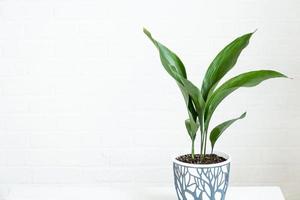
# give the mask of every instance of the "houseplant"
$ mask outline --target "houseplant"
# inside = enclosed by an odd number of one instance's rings
[[[177,195],[179,200],[191,199],[198,200],[210,199],[208,200],[224,199],[228,185],[229,174],[230,170],[230,156],[220,152],[214,152],[214,147],[218,139],[227,128],[236,121],[245,117],[246,113],[236,118],[224,122],[218,125],[209,132],[209,126],[211,118],[215,110],[224,98],[240,87],[253,87],[268,79],[282,77],[286,77],[284,74],[270,70],[262,70],[246,72],[229,79],[219,86],[218,83],[224,76],[236,63],[239,56],[242,51],[248,44],[253,33],[248,33],[237,38],[220,51],[209,66],[207,70],[200,89],[188,79],[184,64],[177,55],[161,43],[154,39],[149,31],[144,28],[144,32],[159,51],[160,59],[163,66],[168,73],[176,82],[179,87],[184,98],[188,114],[188,118],[185,122],[186,129],[191,140],[191,153],[179,156],[174,159],[173,164],[175,187]],[[199,154],[195,154],[195,142],[198,130],[200,133],[200,150]],[[211,153],[207,153],[207,144],[209,138],[211,145]]]

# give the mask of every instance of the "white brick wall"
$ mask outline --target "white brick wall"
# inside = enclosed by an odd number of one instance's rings
[[[0,183],[96,183],[106,185],[112,184],[167,185],[172,184],[171,155],[189,152],[190,146],[183,122],[186,116],[183,100],[176,85],[162,68],[156,51],[142,32],[142,26],[149,28],[155,36],[180,55],[186,66],[191,79],[200,83],[207,67],[211,60],[222,47],[238,35],[258,29],[249,46],[242,55],[237,65],[227,77],[246,71],[264,67],[281,71],[294,78],[293,80],[271,80],[254,89],[243,89],[227,99],[217,111],[213,120],[213,124],[238,115],[248,110],[247,118],[239,122],[231,128],[217,145],[217,149],[230,153],[233,157],[232,185],[278,185],[282,187],[288,200],[296,200],[300,195],[298,188],[300,180],[300,148],[299,144],[300,114],[300,73],[299,66],[300,2],[296,0],[249,0],[205,1],[201,0],[179,1],[170,0],[154,1],[128,0],[124,1],[74,0],[0,0]]]

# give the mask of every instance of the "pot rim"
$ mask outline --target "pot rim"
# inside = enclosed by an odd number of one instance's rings
[[[193,168],[210,168],[223,166],[229,164],[231,161],[231,156],[228,154],[222,153],[224,152],[214,151],[214,155],[215,154],[222,157],[226,159],[225,161],[219,163],[211,164],[192,164],[183,162],[176,159],[176,158],[177,157],[173,158],[173,163],[179,164],[179,165],[188,167]]]

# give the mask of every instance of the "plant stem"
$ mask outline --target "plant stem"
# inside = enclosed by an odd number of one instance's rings
[[[204,136],[204,156],[206,154],[206,150],[207,138],[207,132],[205,129]]]
[[[200,156],[200,159],[203,159],[204,157],[204,118],[205,117],[201,116],[201,125],[200,129],[201,139]]]
[[[203,152],[203,123],[204,125],[203,117],[204,116],[200,115],[198,117],[200,125],[200,137],[201,135],[200,140],[201,140],[200,143],[200,160],[202,158]]]
[[[200,147],[200,158],[202,155],[203,150],[202,152],[203,145],[203,138],[202,140],[203,137],[201,132],[201,136]]]
[[[192,140],[192,149],[191,153],[192,155],[192,159],[195,159],[194,144],[195,142],[196,141]]]
[[[201,130],[201,147],[200,158],[203,159],[205,155],[205,148],[204,150],[205,146],[204,141],[205,136],[203,130]]]

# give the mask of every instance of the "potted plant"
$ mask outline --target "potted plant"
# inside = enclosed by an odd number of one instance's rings
[[[188,79],[184,64],[177,55],[161,43],[154,39],[149,31],[144,28],[144,32],[156,47],[159,52],[160,59],[163,66],[168,73],[176,82],[179,87],[184,98],[189,118],[185,120],[185,125],[189,136],[191,140],[191,154],[180,155],[173,160],[173,166],[175,186],[176,192],[179,200],[224,200],[228,185],[231,159],[229,155],[219,152],[215,152],[214,149],[216,142],[227,128],[236,121],[245,117],[247,112],[236,118],[228,120],[218,125],[209,131],[209,126],[211,118],[215,110],[224,98],[240,87],[253,87],[270,78],[286,77],[284,74],[270,70],[262,70],[246,72],[229,79],[219,86],[218,83],[224,76],[236,63],[239,56],[242,51],[248,44],[250,39],[254,32],[243,35],[233,41],[220,51],[209,66],[207,70],[200,89]],[[200,150],[199,154],[195,154],[195,140],[199,129],[200,135]],[[211,152],[207,153],[207,143],[209,139],[211,146]]]

